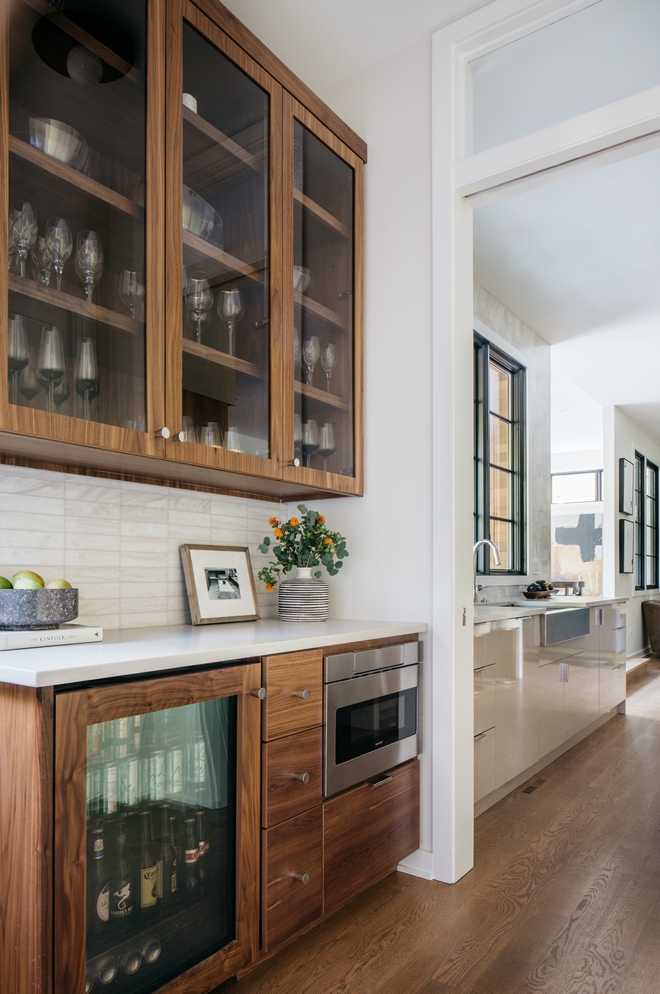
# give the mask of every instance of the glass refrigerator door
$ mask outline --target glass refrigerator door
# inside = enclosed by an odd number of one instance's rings
[[[87,893],[86,897],[87,945],[87,992],[108,989],[119,994],[148,994],[235,939],[236,821],[236,697],[229,697],[147,714],[139,714],[87,727]]]

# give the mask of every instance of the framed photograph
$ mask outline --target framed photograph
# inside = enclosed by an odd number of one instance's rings
[[[629,460],[625,458],[620,458],[619,463],[619,511],[624,514],[633,515],[634,476],[634,464]]]
[[[196,545],[182,545],[180,548],[188,598],[193,625],[258,620],[260,616],[248,547]]]
[[[619,539],[619,557],[620,559],[619,572],[629,574],[633,573],[634,567],[634,524],[632,520],[624,519],[619,519],[620,534]]]

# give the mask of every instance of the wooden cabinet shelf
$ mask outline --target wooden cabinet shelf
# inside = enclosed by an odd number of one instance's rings
[[[321,404],[338,409],[346,411],[350,408],[347,400],[335,394],[306,384],[296,380],[294,383],[294,389],[296,393],[304,396],[309,399]]]
[[[47,287],[35,281],[12,274],[8,274],[8,287],[9,291],[40,302],[81,316],[116,329],[133,334],[140,334],[143,330],[143,324],[129,317],[62,291],[58,291],[52,287]]]
[[[204,273],[210,281],[220,275],[229,280],[233,277],[245,276],[254,282],[264,283],[263,268],[254,267],[233,256],[196,235],[184,230],[183,235],[183,246],[189,251],[184,253],[184,257],[189,257],[189,264],[196,264],[199,271]]]
[[[295,303],[319,320],[336,328],[342,331],[347,331],[346,323],[340,316],[340,315],[309,297],[295,291],[294,295]]]
[[[316,219],[319,221],[336,236],[338,235],[344,238],[350,238],[350,233],[347,227],[336,218],[315,202],[298,190],[294,188],[294,201],[299,204]]]
[[[248,167],[256,173],[263,173],[262,159],[253,155],[210,123],[188,108],[183,105],[183,117],[184,121],[195,128],[212,141],[215,145],[220,147],[227,152],[237,161]]]
[[[264,371],[255,364],[188,339],[183,339],[182,346],[184,352],[220,366],[239,372],[256,379],[264,380]]]

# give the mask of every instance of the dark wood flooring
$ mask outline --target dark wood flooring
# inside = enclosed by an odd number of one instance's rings
[[[453,887],[396,873],[239,982],[231,979],[216,994],[384,994],[657,994],[660,990],[660,660],[650,661],[647,675],[629,689],[628,714],[616,717],[475,821],[475,868]]]

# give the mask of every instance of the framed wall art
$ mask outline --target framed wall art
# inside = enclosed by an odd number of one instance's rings
[[[182,545],[180,549],[192,622],[195,625],[258,620],[260,615],[248,547],[200,545]]]
[[[634,524],[632,520],[624,519],[619,519],[619,526],[620,531],[619,540],[619,573],[633,573],[634,565]]]
[[[629,460],[625,458],[620,458],[619,463],[619,511],[624,514],[633,515],[634,475],[634,464]]]

